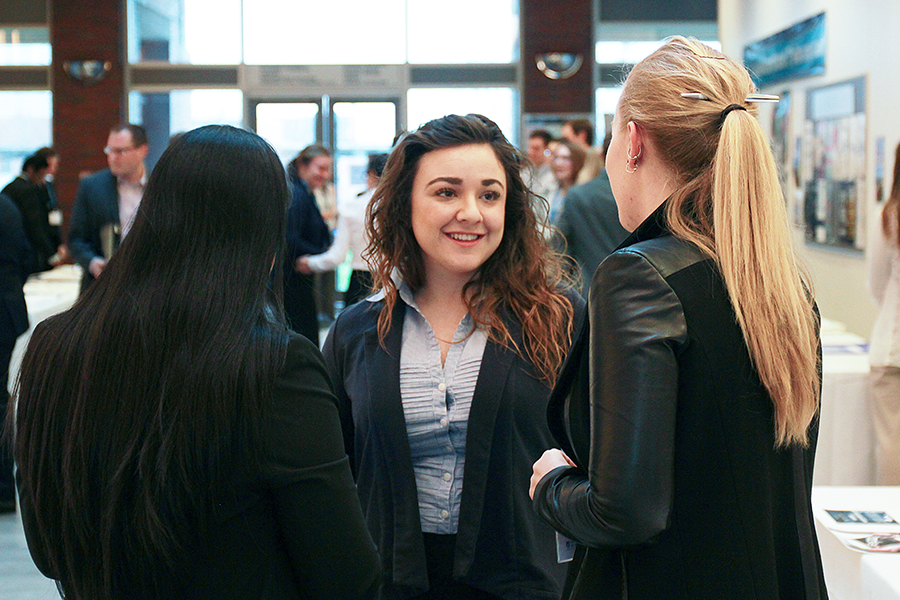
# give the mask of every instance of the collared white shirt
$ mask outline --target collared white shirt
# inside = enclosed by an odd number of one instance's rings
[[[145,167],[143,173],[139,181],[135,183],[125,181],[121,178],[117,179],[117,184],[121,238],[124,239],[132,225],[140,203],[147,180],[147,171]]]

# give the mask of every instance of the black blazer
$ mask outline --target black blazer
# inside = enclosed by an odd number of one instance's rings
[[[335,599],[358,600],[376,597],[380,580],[380,566],[377,553],[365,525],[343,445],[337,407],[321,356],[313,344],[296,334],[291,334],[284,370],[275,382],[274,400],[263,423],[264,457],[260,468],[242,464],[235,472],[232,487],[216,505],[220,527],[209,536],[198,540],[190,563],[184,568],[169,597],[188,599]],[[51,571],[36,528],[29,484],[19,479],[22,518],[29,548],[36,565],[48,577],[65,580],[64,575]]]
[[[53,227],[49,223],[49,211],[48,196],[46,187],[36,185],[19,175],[2,190],[17,206],[21,214],[22,225],[33,250],[33,260],[30,268],[31,272],[39,272],[48,270],[53,267],[47,262],[57,251],[58,240],[54,239]]]
[[[810,501],[817,421],[811,426],[809,447],[775,448],[773,405],[753,366],[716,263],[694,246],[671,236],[662,225],[664,205],[646,221],[596,270],[591,287],[589,321],[573,346],[551,400],[548,418],[557,441],[579,467],[559,467],[543,478],[535,491],[535,507],[553,526],[581,544],[570,569],[564,597],[581,599],[678,600],[821,600],[827,597]]]
[[[558,599],[565,569],[557,563],[554,531],[534,513],[527,491],[533,463],[552,442],[545,417],[549,388],[536,378],[533,365],[511,350],[488,341],[469,414],[464,479],[453,569],[454,578],[500,597],[512,599]],[[346,449],[352,460],[358,491],[372,536],[381,553],[384,572],[383,598],[406,598],[426,591],[429,586],[415,480],[400,393],[399,363],[405,305],[399,298],[393,313],[393,326],[382,347],[375,327],[383,302],[362,301],[346,309],[335,323],[324,345],[325,362],[334,380],[344,431]],[[522,347],[521,329],[513,319],[505,319],[518,345]],[[583,300],[571,293],[578,320],[584,313]]]
[[[119,224],[119,212],[117,179],[108,168],[81,179],[72,211],[68,240],[68,247],[73,257],[83,270],[81,289],[82,293],[94,279],[89,270],[90,261],[97,256],[103,257],[100,233],[102,227],[108,223]]]

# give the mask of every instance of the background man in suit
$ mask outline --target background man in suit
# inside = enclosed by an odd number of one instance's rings
[[[15,204],[8,196],[0,192],[0,362],[5,370],[0,385],[0,423],[6,413],[9,396],[8,391],[9,366],[17,337],[29,329],[28,317],[23,288],[33,262],[32,251],[24,230],[21,215]],[[0,439],[0,513],[15,511],[15,493],[13,477],[13,462],[11,449],[6,445],[7,439]]]
[[[582,295],[587,298],[593,274],[599,264],[610,253],[627,237],[628,233],[619,222],[617,205],[611,189],[608,175],[604,167],[598,176],[586,183],[571,188],[564,201],[557,228],[564,240],[557,239],[560,251],[573,258],[581,269]],[[611,133],[608,133],[603,142],[603,155],[604,159],[610,143]]]
[[[105,149],[109,168],[84,178],[80,183],[72,212],[69,236],[69,251],[84,271],[81,287],[82,294],[95,277],[100,275],[109,257],[109,247],[104,253],[101,232],[112,227],[115,235],[123,237],[127,234],[138,208],[147,178],[147,170],[144,163],[148,150],[146,131],[140,125],[124,124],[111,129]]]
[[[22,226],[34,252],[30,272],[39,272],[51,269],[58,260],[57,252],[59,244],[58,233],[50,222],[51,208],[47,185],[45,179],[52,169],[49,156],[39,151],[27,157],[24,161],[21,173],[1,191],[14,202],[21,215]]]

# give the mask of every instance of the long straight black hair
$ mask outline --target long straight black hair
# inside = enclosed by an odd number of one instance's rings
[[[260,456],[259,424],[285,356],[286,336],[279,300],[278,265],[284,235],[287,194],[285,173],[270,145],[253,133],[226,126],[207,126],[183,134],[163,153],[150,178],[133,227],[103,273],[72,309],[37,326],[22,363],[18,389],[15,455],[27,500],[34,508],[37,538],[68,599],[165,597],[167,588],[216,518],[215,507],[239,463]]]

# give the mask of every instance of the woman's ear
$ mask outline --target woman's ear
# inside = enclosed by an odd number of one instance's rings
[[[631,121],[626,124],[628,144],[627,150],[630,157],[635,158],[642,156],[643,152],[643,145],[644,141],[641,129],[635,122]]]

